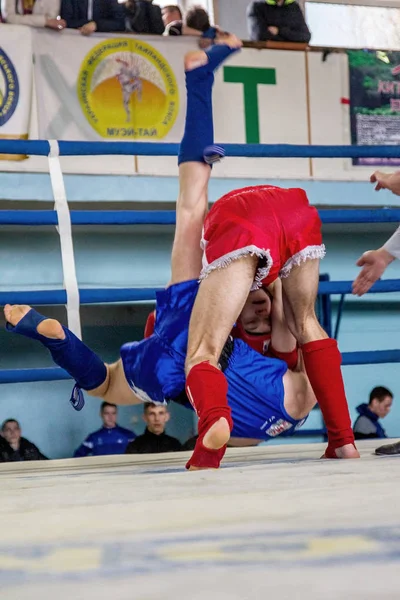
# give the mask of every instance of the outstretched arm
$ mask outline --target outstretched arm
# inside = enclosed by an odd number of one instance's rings
[[[384,173],[379,171],[375,171],[370,178],[371,183],[376,183],[375,190],[379,191],[382,189],[387,189],[391,191],[396,195],[400,195],[400,171],[390,174]]]
[[[365,252],[358,260],[356,264],[362,268],[359,274],[353,283],[352,288],[353,294],[360,296],[364,295],[372,286],[382,276],[389,264],[397,258],[400,258],[400,226],[396,231],[382,247],[378,249]]]
[[[353,283],[352,290],[355,295],[361,296],[367,292],[378,279],[382,276],[389,264],[395,260],[400,258],[400,226],[381,248],[365,252],[358,260],[356,265],[362,267],[361,271]],[[370,178],[371,183],[375,183],[375,190],[387,189],[396,195],[400,195],[400,171],[391,174],[375,171]]]

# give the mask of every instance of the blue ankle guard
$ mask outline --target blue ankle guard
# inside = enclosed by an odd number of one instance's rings
[[[64,332],[66,336],[64,340],[52,339],[39,334],[36,329],[39,324],[47,318],[32,308],[21,320],[14,328],[10,323],[6,323],[6,329],[11,332],[19,334],[29,338],[38,340],[49,350],[54,362],[59,366],[66,370],[76,382],[78,387],[89,391],[98,387],[105,381],[107,374],[107,369],[104,363],[99,357],[68,329],[63,327]],[[76,403],[79,405],[79,398]]]
[[[204,160],[207,164],[211,165],[217,162],[220,162],[225,155],[225,151],[223,147],[213,144],[214,145],[207,146],[204,150],[203,154]]]

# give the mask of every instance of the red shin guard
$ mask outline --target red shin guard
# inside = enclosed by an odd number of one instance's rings
[[[328,447],[325,454],[327,458],[336,458],[335,449],[348,444],[354,444],[354,438],[341,370],[341,355],[338,349],[336,340],[328,338],[306,343],[301,347],[306,371],[322,413],[328,433]]]
[[[199,434],[193,454],[186,466],[188,470],[191,466],[201,468],[218,468],[226,450],[226,445],[217,450],[208,449],[203,444],[203,440],[205,435],[212,425],[222,417],[226,419],[231,431],[233,427],[230,409],[227,402],[227,394],[228,386],[226,378],[220,370],[206,362],[203,362],[194,366],[190,371],[187,377],[186,384],[186,391],[189,399],[199,418],[198,429]]]

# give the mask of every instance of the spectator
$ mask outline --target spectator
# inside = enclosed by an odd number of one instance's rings
[[[126,450],[127,444],[135,439],[135,434],[131,431],[117,425],[117,408],[115,405],[103,402],[100,409],[100,416],[103,422],[103,427],[89,435],[74,453],[74,457],[109,455],[123,454]]]
[[[21,436],[21,430],[19,422],[14,419],[8,419],[3,422],[1,429],[1,433],[4,439],[1,440],[0,449],[0,462],[26,461],[43,460],[47,460],[47,457],[42,454],[36,446],[25,438]]]
[[[166,28],[165,31],[165,35],[174,36],[188,35],[199,36],[201,35],[201,30],[187,23],[187,15],[184,21],[179,6],[171,5],[163,8],[163,20]],[[196,11],[200,10],[208,17],[206,12],[200,7],[194,7],[188,11],[189,18],[189,22],[196,19]]]
[[[1,0],[1,20],[9,24],[33,26],[34,27],[47,27],[56,31],[60,31],[67,26],[65,20],[59,17],[60,11],[60,0]]]
[[[182,12],[179,6],[175,5],[168,5],[162,8],[162,17],[165,28],[172,23],[177,22],[182,22],[183,18]]]
[[[125,31],[125,19],[126,13],[125,6],[116,0],[62,0],[61,7],[61,16],[66,23],[66,28],[78,29],[82,35],[90,35],[96,31],[103,32],[120,32]]]
[[[353,429],[355,435],[355,439],[386,438],[386,433],[378,419],[384,418],[390,411],[393,399],[393,395],[391,391],[384,387],[378,386],[371,391],[368,404],[364,403],[359,405],[357,408],[359,415],[354,424]]]
[[[130,454],[139,454],[154,453],[173,452],[181,450],[181,443],[175,438],[170,436],[165,433],[165,427],[170,418],[170,415],[166,406],[147,402],[144,406],[144,411],[143,418],[147,426],[143,435],[137,437],[133,442],[129,443],[125,453]]]
[[[185,25],[190,28],[199,31],[203,33],[209,30],[211,26],[208,13],[203,7],[199,6],[193,6],[187,11],[185,19]]]
[[[247,11],[248,29],[251,41],[270,41],[309,43],[311,36],[300,7],[295,0],[253,0],[248,7]]]

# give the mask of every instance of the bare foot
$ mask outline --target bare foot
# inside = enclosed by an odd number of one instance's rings
[[[208,54],[203,50],[197,50],[189,52],[185,55],[184,61],[184,65],[185,71],[190,71],[203,66],[207,64],[208,60]],[[222,38],[215,40],[215,44],[221,45],[225,45],[233,49],[242,47],[242,42],[236,35],[230,34]]]
[[[216,450],[216,451],[222,448],[226,445],[230,438],[230,429],[227,420],[222,417],[212,425],[205,435],[203,439],[203,444],[207,449]],[[200,467],[190,466],[189,470],[191,471],[204,470],[210,467]]]
[[[360,454],[356,448],[353,444],[348,444],[336,449],[335,452],[338,458],[343,459],[355,459],[360,458]]]
[[[324,455],[320,458],[335,459],[335,458],[342,459],[356,459],[360,458],[360,454],[356,448],[353,444],[347,444],[334,450],[335,456],[332,456],[333,450],[328,447]]]
[[[46,319],[38,325],[37,330],[38,333],[46,337],[53,339],[58,339],[62,340],[65,339],[65,333],[60,323],[54,319]],[[5,320],[15,327],[21,320],[31,309],[31,307],[27,305],[12,305],[7,304],[4,308]]]
[[[207,449],[217,450],[223,447],[229,441],[230,437],[230,429],[227,421],[225,418],[221,417],[217,422],[212,425],[205,435],[203,439],[203,444]]]

